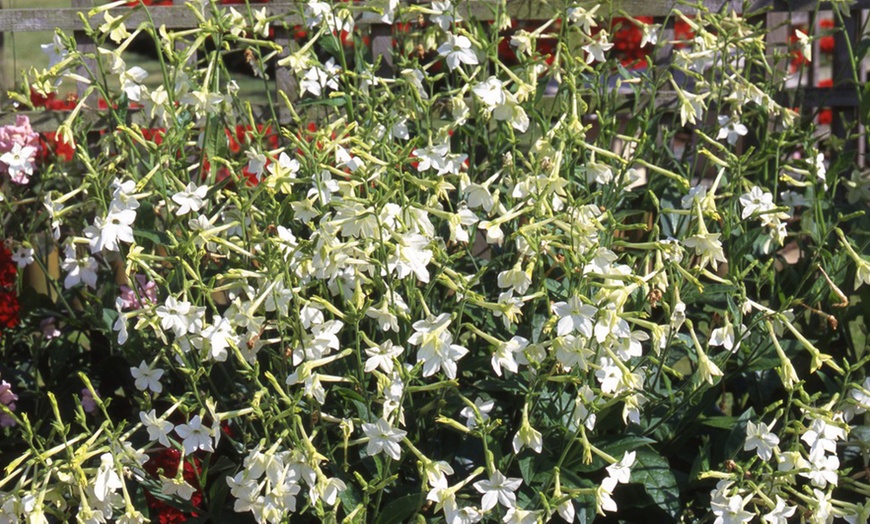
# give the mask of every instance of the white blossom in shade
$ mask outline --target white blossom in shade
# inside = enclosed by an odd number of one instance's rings
[[[480,414],[481,421],[486,422],[490,418],[489,414],[493,409],[495,404],[493,400],[485,400],[478,398],[474,400],[474,404]],[[478,423],[477,417],[474,410],[471,407],[467,406],[460,411],[460,416],[465,418],[466,427],[471,430],[477,427]]]
[[[112,454],[108,453],[103,453],[100,458],[101,463],[96,474],[93,486],[93,491],[95,498],[101,502],[105,501],[113,493],[117,490],[122,488],[123,483],[116,470]]]
[[[512,447],[515,453],[519,453],[525,446],[531,449],[536,453],[541,453],[543,448],[543,443],[542,434],[530,425],[527,419],[524,419],[520,428],[514,436],[512,440]]]
[[[16,250],[11,256],[11,260],[15,262],[19,268],[23,268],[33,263],[34,259],[34,249],[28,246],[20,245]]]
[[[193,338],[193,346],[202,351],[206,351],[209,358],[218,362],[223,362],[227,360],[228,356],[228,350],[231,349],[232,345],[237,344],[238,337],[228,319],[224,317],[216,317],[212,324],[205,326],[201,331],[200,336]]]
[[[793,516],[797,508],[796,506],[787,506],[785,500],[778,495],[775,495],[775,507],[768,513],[762,516],[763,521],[769,524],[788,524],[789,518]]]
[[[444,165],[445,159],[449,152],[449,142],[444,142],[437,144],[429,145],[425,147],[415,149],[411,154],[419,159],[416,169],[421,172],[431,169],[441,170]]]
[[[803,471],[798,474],[804,477],[809,478],[812,485],[820,488],[824,488],[829,484],[837,487],[839,480],[838,470],[840,466],[840,461],[836,454],[827,455],[823,449],[819,448],[811,449],[808,459],[809,471]]]
[[[134,242],[132,225],[136,217],[136,212],[129,209],[121,211],[110,211],[106,218],[95,217],[93,225],[86,227],[84,232],[89,241],[91,253],[98,253],[105,249],[109,251],[119,251],[119,242],[130,243]]]
[[[719,239],[721,233],[699,233],[684,240],[683,243],[686,247],[694,248],[696,255],[701,257],[699,264],[702,268],[711,263],[714,270],[718,269],[718,262],[727,262],[721,242]]]
[[[136,183],[131,180],[123,180],[119,178],[115,178],[111,183],[112,195],[112,200],[110,204],[110,212],[118,212],[128,210],[134,211],[140,207],[138,200],[135,195],[136,187]]]
[[[362,12],[362,20],[376,23],[387,24],[393,24],[394,20],[395,12],[399,5],[399,0],[373,0],[366,3],[368,8]]]
[[[740,343],[746,335],[747,329],[742,323],[737,328],[732,324],[728,324],[722,327],[714,329],[711,333],[709,341],[709,346],[724,346],[725,349],[733,353],[739,349]],[[738,330],[742,334],[739,340],[737,337]]]
[[[127,97],[130,101],[139,102],[142,94],[142,83],[148,75],[147,71],[138,66],[134,66],[120,73],[119,80],[121,88],[125,93]]]
[[[810,467],[809,463],[803,457],[799,451],[784,451],[777,454],[777,471],[782,472],[787,472],[797,470],[806,469]]]
[[[808,62],[812,62],[812,43],[808,35],[796,28],[794,32],[797,43],[800,49],[800,53]]]
[[[196,488],[189,484],[182,478],[168,478],[161,475],[160,477],[161,483],[161,493],[169,497],[176,496],[184,500],[189,501],[194,493],[196,492]]]
[[[848,404],[844,409],[844,419],[850,421],[856,415],[862,414],[870,410],[870,377],[866,377],[860,388],[856,387],[851,388],[848,395],[850,399],[853,403]]]
[[[688,210],[694,209],[695,205],[701,205],[706,197],[707,188],[704,186],[699,184],[689,189],[688,194],[681,198],[681,208]]]
[[[92,257],[88,256],[80,258],[75,258],[75,250],[67,250],[65,259],[60,266],[67,273],[64,282],[64,288],[69,289],[81,283],[84,283],[95,290],[98,277],[97,273],[98,267],[97,261]]]
[[[161,321],[161,328],[167,331],[172,330],[176,337],[180,337],[188,332],[190,325],[190,315],[192,311],[192,304],[185,301],[179,301],[174,297],[170,295],[165,301],[164,305],[157,307],[156,312]]]
[[[537,524],[541,519],[543,512],[542,510],[525,510],[515,507],[508,509],[502,522],[506,524]]]
[[[753,186],[750,191],[739,198],[739,202],[743,207],[741,218],[746,219],[756,212],[763,212],[771,210],[775,207],[772,194],[764,191],[757,186]]]
[[[825,491],[813,488],[813,492],[815,499],[814,504],[811,505],[813,512],[810,522],[814,524],[831,524],[834,519],[834,509],[829,494]]]
[[[182,216],[191,212],[198,212],[203,206],[208,190],[208,186],[203,185],[198,187],[191,181],[184,190],[176,193],[172,196],[172,200],[180,206],[175,212],[176,216]]]
[[[506,99],[506,93],[503,82],[494,76],[490,76],[487,80],[477,83],[472,89],[473,93],[489,108],[494,108],[505,103]]]
[[[502,375],[502,367],[514,373],[518,372],[519,360],[525,360],[522,353],[529,344],[528,339],[518,336],[514,336],[509,340],[498,345],[491,358],[491,363],[494,371],[500,378]]]
[[[434,255],[432,250],[426,249],[430,242],[426,237],[417,233],[407,233],[399,238],[394,252],[388,260],[387,265],[389,271],[396,274],[399,279],[404,279],[413,273],[418,280],[425,283],[429,282],[429,273],[426,267],[430,262]]]
[[[659,37],[659,32],[661,29],[661,24],[651,24],[641,23],[642,33],[642,38],[639,47],[643,48],[647,45],[651,45],[655,46],[657,44]]]
[[[127,340],[129,335],[127,328],[126,317],[123,311],[123,299],[120,297],[116,297],[115,306],[117,314],[117,318],[112,327],[113,331],[117,331],[118,333],[117,341],[119,345],[123,345]]]
[[[393,428],[387,420],[380,418],[375,424],[367,423],[363,423],[362,428],[366,436],[370,439],[367,444],[366,452],[370,457],[383,452],[395,460],[401,459],[401,450],[399,443],[406,435],[405,431]]]
[[[430,344],[421,345],[417,354],[417,362],[423,362],[423,377],[431,376],[440,370],[451,380],[456,378],[457,368],[458,361],[468,353],[468,349],[462,346],[453,343],[453,337],[449,332],[445,332]]]
[[[445,57],[449,70],[453,71],[462,64],[475,65],[479,63],[476,55],[472,47],[471,41],[466,36],[460,35],[448,34],[446,42],[437,48],[439,55]]]
[[[829,423],[821,418],[814,418],[809,428],[803,434],[801,438],[810,448],[811,455],[817,450],[823,450],[832,454],[836,454],[836,442],[839,440],[845,440],[847,435],[844,429],[835,424]]]
[[[606,467],[609,477],[613,479],[618,483],[629,483],[630,481],[631,470],[636,458],[636,451],[629,451],[624,453],[623,457],[617,462]]]
[[[401,71],[402,77],[414,88],[422,100],[426,100],[429,98],[429,94],[424,87],[423,80],[427,75],[422,71],[418,69],[405,69]]]
[[[68,53],[64,46],[60,36],[55,32],[51,43],[40,45],[41,50],[49,59],[49,63],[46,69],[50,69],[64,60]]]
[[[173,424],[165,420],[161,420],[156,414],[156,411],[153,409],[147,413],[142,410],[139,415],[140,420],[147,430],[150,441],[157,441],[162,445],[166,447],[170,447],[170,442],[168,438],[169,433],[173,431],[174,427]]]
[[[760,458],[766,461],[771,459],[774,451],[779,443],[779,438],[771,432],[775,422],[768,426],[765,422],[760,422],[756,425],[751,421],[747,421],[746,438],[744,446],[744,451],[750,451],[755,450]]]
[[[705,100],[710,94],[709,92],[701,94],[696,94],[677,88],[677,92],[679,101],[679,108],[681,120],[681,125],[684,126],[688,123],[695,124],[698,119],[702,119],[706,109]]]
[[[466,228],[479,222],[477,215],[466,206],[462,205],[457,213],[452,213],[448,219],[448,223],[450,230],[449,242],[455,242],[468,243],[470,239],[468,231]]]
[[[842,516],[842,518],[848,522],[848,524],[867,524],[870,519],[870,500],[869,500],[862,504],[855,504],[855,507],[851,510],[855,513],[849,513]],[[781,523],[775,523],[778,524],[785,524],[786,520]],[[791,510],[795,509],[793,506]]]
[[[614,44],[608,40],[608,33],[602,29],[592,41],[582,47],[582,49],[587,52],[586,63],[590,64],[594,61],[602,62],[606,61],[605,53],[613,48]]]
[[[528,289],[531,284],[531,277],[518,266],[510,270],[506,270],[499,273],[497,279],[497,285],[501,288],[511,288],[516,293],[520,295],[524,294]]]
[[[512,508],[516,507],[516,496],[514,492],[517,491],[522,483],[522,479],[518,478],[506,478],[500,471],[495,471],[491,477],[487,480],[482,480],[474,483],[473,486],[479,493],[483,494],[481,508],[484,512],[494,508],[496,504],[500,504],[506,508]]]
[[[552,304],[552,311],[559,319],[557,326],[557,332],[558,336],[564,336],[577,331],[586,337],[591,337],[593,333],[592,317],[599,311],[593,306],[583,303],[579,297],[575,295],[569,298],[567,302],[563,301]]]
[[[182,443],[185,453],[189,455],[198,449],[210,452],[214,451],[212,444],[212,429],[202,424],[202,420],[200,416],[196,415],[186,424],[181,424],[175,427],[175,431],[178,436],[183,439]]]
[[[438,0],[432,2],[430,9],[434,12],[430,16],[430,20],[437,25],[444,31],[447,32],[455,22],[459,22],[463,20],[459,14],[455,12],[455,8],[450,0],[444,1],[436,1]]]
[[[724,376],[724,374],[718,366],[702,351],[698,351],[697,373],[701,381],[704,381],[711,385],[714,385],[716,381],[716,377]]]
[[[36,166],[35,162],[36,148],[32,146],[23,146],[19,143],[15,143],[10,151],[5,152],[0,158],[0,162],[6,165],[7,171],[12,181],[19,184],[28,184],[30,175],[33,175]]]
[[[597,27],[598,25],[594,17],[600,5],[596,5],[596,6],[588,10],[582,7],[573,7],[568,9],[566,14],[569,21],[577,26],[586,34],[590,34],[593,27]]]
[[[608,394],[617,392],[620,388],[620,384],[623,379],[623,370],[609,357],[600,357],[598,364],[598,368],[595,372],[596,379],[599,381],[602,392]]]
[[[618,507],[612,496],[614,490],[617,483],[612,477],[606,477],[596,490],[596,512],[601,515],[603,515],[607,512],[613,512],[618,511]]]
[[[164,375],[164,370],[157,368],[152,368],[143,360],[138,367],[130,367],[131,374],[135,381],[135,387],[141,391],[149,389],[156,394],[161,393],[163,389],[159,379]]]
[[[337,79],[340,68],[335,62],[334,58],[330,58],[323,66],[317,65],[308,69],[300,83],[302,94],[309,92],[316,96],[320,96],[325,88],[337,90],[339,86]]]
[[[711,500],[711,508],[713,513],[716,517],[714,524],[740,524],[751,521],[755,516],[754,512],[750,512],[745,509],[746,504],[751,500],[751,496],[743,497],[738,494],[729,497],[725,497],[724,500],[718,499]]]
[[[403,350],[402,346],[394,345],[392,341],[388,340],[377,346],[369,347],[365,349],[366,353],[369,357],[366,361],[364,368],[366,372],[371,372],[377,369],[381,369],[384,373],[389,374],[393,373],[394,365],[393,360],[402,354]]]
[[[748,128],[737,120],[733,119],[726,115],[719,115],[718,120],[720,127],[717,137],[717,141],[724,139],[732,146],[736,144],[740,137],[748,135]]]

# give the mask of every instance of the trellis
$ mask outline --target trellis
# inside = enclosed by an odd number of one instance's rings
[[[598,13],[602,16],[619,16],[619,12],[666,21],[664,42],[673,38],[673,10],[694,15],[700,8],[712,11],[731,10],[743,16],[763,18],[770,29],[767,45],[772,46],[786,46],[788,34],[786,23],[791,13],[830,9],[832,5],[811,0],[751,0],[745,3],[740,0],[701,0],[692,5],[672,0],[618,0],[598,2],[585,1],[580,4],[589,7],[601,3]],[[859,105],[858,90],[864,86],[853,83],[854,71],[846,40],[856,49],[860,38],[859,31],[866,9],[870,8],[870,0],[857,0],[849,4],[849,15],[836,33],[833,63],[833,88],[812,87],[812,69],[810,73],[810,87],[800,87],[796,98],[806,110],[828,105],[833,111],[832,134],[844,138],[857,120]],[[78,45],[84,52],[95,52],[94,44],[85,37],[80,16],[86,17],[94,6],[90,0],[72,0],[72,7],[49,10],[39,9],[0,9],[0,33],[53,31],[57,28],[74,34]],[[513,20],[534,21],[548,20],[560,9],[563,2],[548,2],[540,0],[462,0],[456,3],[458,13],[464,18],[490,21],[495,20],[499,7]],[[293,49],[287,28],[304,22],[300,14],[305,1],[257,4],[258,9],[265,8],[270,16],[277,14],[286,25],[275,24],[275,41],[285,49],[278,58],[285,56]],[[356,23],[369,29],[373,57],[381,60],[380,76],[393,75],[392,25],[359,19]],[[173,0],[174,6],[148,6],[148,14],[157,26],[165,25],[167,29],[188,29],[197,25],[198,20],[182,0]],[[54,131],[66,116],[63,111],[27,111],[34,130]],[[295,79],[289,69],[277,65],[274,77],[274,90],[286,93],[292,101],[298,92]],[[146,12],[140,10],[132,12],[124,23],[128,29],[133,29],[146,20]],[[662,46],[655,58],[656,65],[666,63],[671,53],[669,46]],[[80,117],[97,121],[101,118],[101,112],[95,107]],[[0,113],[0,126],[14,121],[15,113]],[[128,7],[119,7],[108,11],[115,17],[130,11]],[[866,76],[866,67],[862,61],[858,76],[862,84]],[[101,13],[88,20],[93,24],[101,24]],[[396,21],[415,23],[416,15],[403,20]],[[852,139],[847,147],[856,148],[859,142]],[[133,120],[144,120],[143,115],[134,113]],[[663,99],[674,98],[666,93],[659,93]],[[85,85],[79,85],[79,93],[83,92]]]

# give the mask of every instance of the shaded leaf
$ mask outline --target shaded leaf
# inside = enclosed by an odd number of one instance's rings
[[[631,474],[631,482],[642,484],[646,492],[658,507],[675,519],[680,512],[679,489],[668,461],[657,452],[649,448],[637,449],[636,459]]]

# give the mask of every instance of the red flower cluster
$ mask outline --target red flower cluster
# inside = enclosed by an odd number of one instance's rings
[[[821,37],[818,41],[819,43],[819,49],[821,53],[829,54],[834,52],[835,47],[835,37],[830,35]],[[820,28],[824,31],[832,31],[835,27],[834,19],[824,19],[819,22]]]
[[[156,479],[161,475],[167,478],[172,478],[176,476],[181,458],[181,454],[179,450],[171,448],[164,450],[158,454],[151,457],[144,465],[144,469]],[[185,522],[190,518],[198,516],[195,512],[186,513],[158,499],[146,490],[145,497],[152,515],[156,515],[160,524],[172,524]],[[189,502],[195,507],[200,508],[203,501],[203,495],[199,485],[199,474],[201,470],[201,461],[194,456],[192,461],[188,460],[184,461],[182,475],[185,481],[196,489]]]
[[[74,108],[78,99],[77,95],[74,93],[69,93],[65,98],[61,99],[57,98],[57,93],[51,93],[47,96],[43,96],[33,89],[30,90],[30,100],[34,107],[41,107],[49,110],[62,111],[70,111]]]
[[[17,265],[11,258],[12,254],[5,246],[0,246],[0,332],[4,329],[10,329],[16,326],[19,321],[19,305],[16,288]]]
[[[173,4],[172,0],[140,0],[131,0],[125,5],[132,7],[138,6],[140,3],[146,6],[172,6]],[[220,0],[220,4],[224,5],[237,4],[245,4],[245,0]],[[268,0],[249,0],[250,4],[268,3]]]

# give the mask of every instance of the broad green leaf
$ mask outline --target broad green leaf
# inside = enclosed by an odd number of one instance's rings
[[[385,505],[375,521],[376,524],[396,524],[410,521],[411,516],[418,511],[423,500],[422,493],[414,493],[408,495],[402,496]]]
[[[660,508],[676,520],[680,512],[679,488],[668,461],[657,452],[649,448],[637,449],[636,459],[631,474],[631,482],[642,484],[646,492],[656,504]]]

